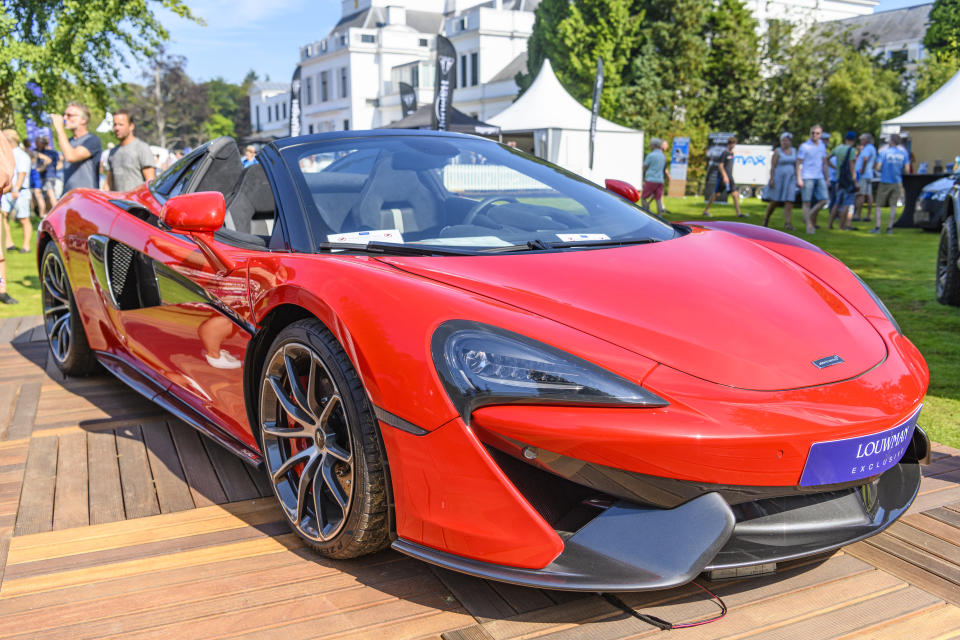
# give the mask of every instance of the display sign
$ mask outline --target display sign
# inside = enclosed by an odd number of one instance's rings
[[[593,101],[591,115],[589,134],[589,168],[593,169],[595,142],[597,122],[598,119],[604,81],[603,63],[602,58],[598,57],[596,70],[594,87],[592,99]]]
[[[291,83],[290,110],[289,133],[290,137],[301,135],[301,118],[300,101],[301,79],[300,81],[301,69],[298,65],[293,75]]]
[[[417,99],[413,86],[404,82],[399,82],[399,89],[402,113],[402,117],[406,117],[417,111]]]
[[[919,408],[910,418],[896,426],[881,432],[864,436],[813,444],[803,471],[800,486],[810,486],[841,483],[870,477],[884,472],[896,465],[906,452],[910,444],[920,411]]]
[[[689,158],[690,139],[687,137],[679,137],[673,139],[670,167],[670,175],[671,181],[676,180],[686,181],[687,177],[687,170]]]
[[[456,73],[456,51],[454,46],[445,36],[437,35],[436,74],[433,115],[434,129],[442,131],[448,130],[453,99],[453,90]]]

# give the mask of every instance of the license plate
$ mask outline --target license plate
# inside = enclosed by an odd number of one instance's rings
[[[816,443],[811,448],[801,479],[800,486],[808,486],[841,483],[873,476],[890,469],[900,461],[910,444],[920,411],[919,407],[910,418],[896,426],[878,433],[847,439]]]

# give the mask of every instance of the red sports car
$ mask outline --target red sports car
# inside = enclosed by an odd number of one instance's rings
[[[83,375],[100,366],[266,472],[292,529],[323,555],[346,559],[386,547],[465,573],[526,585],[592,591],[657,589],[685,583],[704,570],[737,569],[822,552],[877,533],[903,514],[916,494],[930,442],[916,423],[929,378],[925,362],[873,291],[839,261],[804,241],[769,229],[734,223],[669,224],[617,194],[636,195],[627,184],[610,182],[612,192],[510,147],[468,136],[421,132],[342,132],[287,139],[267,145],[245,169],[235,141],[223,137],[198,148],[150,183],[126,194],[74,190],[43,220],[38,247],[45,322],[52,357],[67,375]]]

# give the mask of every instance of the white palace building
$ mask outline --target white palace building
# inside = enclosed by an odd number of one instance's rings
[[[405,82],[415,87],[419,106],[433,101],[435,47],[437,34],[443,34],[453,42],[458,54],[454,108],[485,121],[511,105],[519,90],[513,78],[526,68],[527,41],[531,34],[538,0],[342,0],[342,16],[326,37],[300,47],[302,133],[382,127],[401,118],[398,83]],[[848,19],[872,14],[876,0],[745,0],[763,26],[768,19],[783,18],[804,22]],[[253,135],[278,136],[288,135],[289,83],[255,83],[249,93]]]

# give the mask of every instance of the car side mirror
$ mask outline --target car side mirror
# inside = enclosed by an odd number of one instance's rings
[[[621,180],[609,179],[605,179],[605,187],[609,190],[635,203],[640,200],[640,194],[634,186],[627,182]]]
[[[223,225],[226,213],[225,201],[222,193],[210,191],[187,194],[172,197],[166,201],[161,211],[161,223],[174,232],[189,236],[198,246],[218,275],[224,275],[235,269],[235,263],[219,249],[214,239],[214,235]]]

